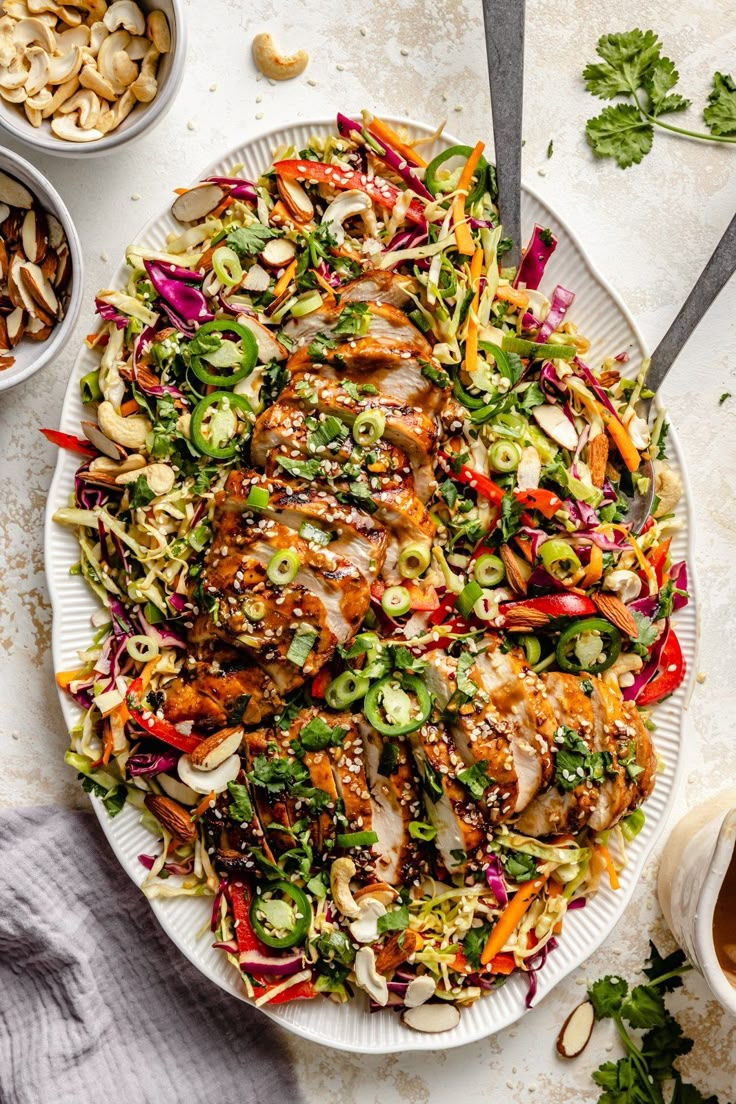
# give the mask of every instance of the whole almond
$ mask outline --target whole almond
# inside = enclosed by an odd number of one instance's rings
[[[391,936],[384,946],[376,954],[375,966],[378,973],[387,974],[393,972],[400,964],[408,959],[419,946],[420,938],[416,932],[408,929]]]
[[[527,591],[527,580],[521,569],[518,559],[514,553],[508,545],[501,545],[499,549],[499,554],[506,570],[507,579],[509,584],[514,591],[519,594],[525,595]]]
[[[631,637],[635,638],[638,634],[638,629],[632,614],[616,595],[605,593],[592,594],[592,599],[599,612],[622,632]]]
[[[147,808],[172,837],[185,843],[191,843],[195,840],[197,832],[189,812],[174,800],[166,796],[155,794],[149,794],[143,799]]]
[[[588,464],[592,484],[596,487],[602,487],[604,483],[609,450],[608,440],[605,433],[599,433],[590,443],[588,447]]]
[[[192,764],[197,769],[206,771],[214,769],[232,755],[238,751],[243,737],[243,729],[237,726],[220,730],[203,740],[194,750],[190,756]]]
[[[512,606],[503,611],[506,626],[517,631],[526,631],[543,627],[549,624],[550,619],[548,614],[543,611],[532,608],[528,606],[520,605],[516,607]]]

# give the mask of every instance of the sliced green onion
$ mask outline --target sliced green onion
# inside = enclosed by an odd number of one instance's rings
[[[308,625],[300,625],[291,641],[286,657],[291,662],[302,668],[317,639],[318,633]]]
[[[535,359],[573,359],[577,353],[575,347],[562,344],[553,343],[547,344],[535,342],[517,337],[511,334],[504,334],[502,341],[502,346],[505,351],[515,353],[520,356]]]
[[[329,707],[337,710],[343,709],[364,696],[370,685],[370,680],[347,669],[329,683],[325,690],[325,699]]]
[[[159,644],[151,638],[145,635],[137,635],[129,638],[126,644],[126,650],[131,658],[139,662],[145,663],[159,655]]]
[[[299,534],[305,541],[323,546],[328,545],[334,538],[334,533],[323,530],[322,528],[308,521],[304,521],[300,527]]]
[[[389,616],[394,617],[403,615],[409,611],[411,604],[411,599],[408,590],[402,586],[393,586],[386,589],[381,598],[381,605],[384,612]]]
[[[539,556],[545,569],[549,574],[560,582],[570,585],[581,569],[581,562],[573,549],[566,541],[559,539],[551,539],[543,543],[540,548]]]
[[[269,492],[264,488],[255,486],[251,486],[246,501],[246,505],[252,508],[261,509],[267,507],[270,499]]]
[[[270,320],[279,325],[281,322],[297,301],[297,297],[294,296],[290,297],[270,315]]]
[[[521,449],[514,441],[497,441],[491,447],[489,451],[489,461],[496,472],[505,473],[515,471],[519,464],[521,457]]]
[[[212,254],[212,265],[219,282],[228,287],[233,287],[239,284],[243,277],[243,270],[238,255],[230,248],[226,246],[220,246]]]
[[[99,382],[99,370],[95,368],[81,378],[79,384],[82,403],[87,404],[101,400],[103,397]]]
[[[457,611],[463,618],[467,618],[470,614],[476,601],[483,595],[483,589],[476,580],[467,583],[457,598],[455,605]]]
[[[385,416],[382,411],[375,409],[370,409],[359,414],[352,426],[352,436],[356,443],[364,447],[369,447],[376,443],[383,435],[385,428]]]
[[[427,822],[415,821],[410,821],[408,825],[409,834],[411,838],[426,841],[431,841],[437,836],[437,828]]]
[[[291,315],[295,318],[300,318],[313,312],[322,306],[322,298],[320,294],[316,289],[312,289],[298,296],[291,307]]]
[[[521,415],[511,412],[498,414],[490,428],[495,433],[500,436],[511,437],[517,439],[521,439],[526,433],[528,426],[528,422]]]
[[[478,584],[484,588],[494,587],[503,581],[506,575],[505,567],[500,557],[492,554],[484,554],[473,563],[473,575]]]
[[[430,550],[425,544],[411,543],[402,550],[398,559],[398,571],[403,578],[412,579],[422,574],[429,566],[431,558]]]
[[[347,849],[355,847],[368,847],[378,842],[378,836],[376,832],[372,831],[363,831],[358,832],[339,834],[335,837],[338,848]]]
[[[266,615],[267,609],[266,604],[263,600],[256,598],[247,599],[243,606],[243,611],[246,617],[252,622],[257,622],[263,619]]]
[[[524,634],[518,637],[518,641],[524,649],[528,664],[532,666],[538,662],[541,656],[541,644],[537,637],[532,635]]]
[[[284,549],[276,552],[269,561],[267,567],[267,576],[274,585],[283,586],[292,582],[298,571],[300,563],[298,555],[293,549]]]
[[[638,808],[621,820],[621,830],[626,841],[630,842],[636,837],[644,826],[645,822],[645,815],[642,809]]]

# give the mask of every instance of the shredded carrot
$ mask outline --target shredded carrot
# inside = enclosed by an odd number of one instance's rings
[[[482,270],[483,250],[479,247],[474,252],[470,266],[470,284],[474,293],[469,312],[465,350],[465,362],[464,366],[466,373],[471,374],[477,367],[479,283]]]
[[[619,880],[618,875],[608,848],[601,844],[594,846],[594,852],[599,856],[608,875],[610,887],[614,890],[618,890],[619,886]]]
[[[71,682],[84,677],[86,673],[84,669],[76,669],[78,670],[63,671],[56,674],[55,678],[57,685],[60,689],[67,689]]]
[[[123,417],[127,417],[128,415],[136,413],[140,408],[138,403],[133,397],[131,399],[123,403],[120,408],[120,413]]]
[[[413,148],[404,143],[397,133],[387,124],[375,116],[366,129],[377,139],[387,142],[396,152],[400,154],[413,166],[425,167],[427,163]]]
[[[603,421],[605,427],[622,458],[628,470],[633,472],[639,468],[641,457],[632,442],[628,432],[619,419],[612,414],[602,403],[596,403],[596,409]]]
[[[584,576],[581,581],[581,588],[587,589],[599,580],[602,574],[603,560],[603,556],[601,548],[597,545],[591,545],[590,559]]]
[[[227,195],[221,202],[210,214],[210,217],[218,218],[233,202],[232,196]]]
[[[529,540],[516,536],[514,539],[515,543],[526,560],[531,564],[533,563],[533,559],[531,547],[531,543]]]
[[[472,151],[464,167],[459,180],[455,197],[452,204],[452,218],[458,253],[468,256],[473,256],[475,249],[470,231],[465,220],[465,204],[475,170],[484,149],[484,143],[478,142]]]
[[[192,821],[199,819],[207,810],[211,802],[215,800],[216,795],[214,790],[208,793],[198,804],[192,812],[191,817]]]
[[[182,187],[179,187],[174,189],[175,194],[180,195],[186,194],[190,189]]]
[[[287,267],[277,281],[273,289],[274,298],[278,298],[288,287],[296,273],[297,265],[295,258]]]
[[[506,285],[497,287],[495,298],[507,302],[523,311],[528,306],[529,300],[528,295],[522,289],[514,288],[509,285]]]
[[[141,692],[145,691],[149,684],[158,664],[159,657],[156,656],[145,664],[140,676],[141,684]]]
[[[544,886],[550,874],[543,874],[523,884],[511,899],[497,920],[488,937],[480,959],[482,964],[486,965],[500,952],[529,907]]]
[[[327,294],[330,301],[335,301],[335,290],[319,272],[317,269],[310,269],[310,271],[319,285],[324,289]]]

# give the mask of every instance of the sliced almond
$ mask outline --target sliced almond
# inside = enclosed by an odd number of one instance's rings
[[[71,275],[71,261],[68,247],[64,245],[57,250],[57,265],[55,274],[53,278],[53,283],[56,290],[60,292],[66,288],[69,282]]]
[[[282,360],[287,357],[287,349],[277,341],[270,330],[249,315],[237,315],[237,321],[251,331],[256,340],[258,347],[258,358],[260,363],[268,363],[271,359]]]
[[[7,278],[7,284],[8,294],[14,306],[26,310],[32,315],[36,315],[36,305],[22,278],[22,272],[26,264],[17,253],[12,259],[10,263]]]
[[[274,227],[292,229],[296,228],[300,224],[300,220],[293,215],[290,210],[282,200],[278,200],[272,208],[269,214],[269,224]]]
[[[632,614],[620,599],[613,594],[605,593],[597,593],[592,595],[593,603],[604,618],[608,620],[622,632],[634,639],[638,634],[638,629]]]
[[[10,347],[13,348],[19,343],[23,335],[25,329],[27,316],[24,310],[20,308],[16,308],[5,318]]]
[[[407,1009],[401,1014],[401,1019],[404,1024],[414,1030],[426,1033],[438,1033],[454,1029],[460,1022],[460,1011],[456,1005],[444,1001],[442,1002],[426,1003],[416,1007]]]
[[[193,766],[200,770],[209,771],[220,765],[224,760],[238,751],[243,737],[243,730],[239,727],[222,729],[203,740],[194,750],[191,754],[191,761]]]
[[[282,268],[287,266],[293,259],[296,253],[296,247],[295,243],[285,238],[276,238],[268,241],[259,256],[261,261],[270,268]]]
[[[147,794],[143,800],[147,808],[172,837],[185,843],[193,843],[196,837],[196,828],[191,819],[190,813],[186,809],[171,798],[167,796],[155,794]]]
[[[411,956],[418,947],[420,942],[418,934],[409,928],[401,932],[393,934],[382,948],[376,952],[376,969],[378,973],[385,974],[391,973]]]
[[[304,189],[297,181],[278,176],[276,177],[278,191],[285,205],[293,217],[301,221],[308,221],[314,216],[314,205]]]
[[[0,282],[6,281],[7,277],[10,261],[10,260],[5,242],[0,237]]]
[[[44,213],[31,208],[26,214],[22,225],[21,238],[23,249],[27,259],[34,264],[41,264],[46,252],[48,244],[48,227]]]
[[[51,246],[55,249],[59,249],[62,245],[66,245],[66,237],[61,223],[52,213],[47,216],[49,232],[49,238]]]
[[[6,204],[10,207],[20,208],[26,210],[32,207],[33,203],[33,198],[31,192],[22,184],[18,180],[4,172],[0,171],[0,201]]]
[[[259,264],[255,262],[248,271],[241,285],[243,289],[259,293],[268,289],[271,278],[266,270]]]
[[[9,246],[16,244],[20,241],[21,232],[24,215],[21,209],[11,210],[9,215],[0,226],[0,236],[5,242]]]
[[[128,455],[126,450],[121,446],[114,442],[104,434],[96,423],[89,421],[82,421],[80,424],[85,437],[104,455],[116,461],[124,460]]]
[[[23,335],[28,340],[40,343],[46,341],[52,332],[53,326],[45,324],[38,318],[30,317]]]
[[[47,249],[40,266],[42,272],[46,279],[55,285],[56,278],[58,267],[58,257],[55,251],[49,247]]]
[[[353,894],[356,901],[368,895],[374,897],[386,906],[397,900],[399,895],[395,889],[387,883],[382,882],[378,882],[362,886],[355,890]]]
[[[573,1058],[578,1056],[585,1048],[590,1040],[595,1020],[593,1005],[589,1001],[585,1000],[572,1011],[561,1028],[556,1041],[556,1048],[559,1055],[565,1058]]]
[[[60,307],[59,301],[51,284],[46,278],[39,266],[30,262],[21,267],[20,272],[21,279],[40,311],[42,317],[45,315],[52,319],[59,317]]]
[[[213,183],[202,183],[182,193],[173,203],[171,207],[171,212],[174,218],[181,223],[187,223],[197,221],[204,218],[216,208],[225,197],[226,192],[220,185]]]
[[[277,312],[282,305],[291,297],[291,291],[288,287],[281,294],[271,301],[265,309],[264,314],[268,317]]]
[[[0,351],[6,352],[10,350],[11,346],[8,333],[7,324],[5,316],[0,315]]]
[[[97,471],[86,470],[78,473],[77,479],[86,485],[95,486],[120,490],[116,482],[115,476],[107,472],[96,470]]]
[[[499,554],[504,564],[505,569],[508,582],[514,592],[518,594],[525,595],[527,591],[527,576],[524,572],[519,559],[508,545],[501,545],[499,549]]]
[[[15,357],[9,356],[0,355],[0,371],[6,370],[12,367],[15,363]]]
[[[605,477],[609,451],[608,440],[606,434],[601,432],[588,444],[588,464],[592,484],[596,487],[603,487]]]

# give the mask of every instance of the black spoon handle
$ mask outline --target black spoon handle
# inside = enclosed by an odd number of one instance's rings
[[[521,219],[520,210],[524,45],[525,0],[483,0],[486,45],[489,71],[500,214],[505,236],[510,238],[513,244],[504,261],[507,266],[518,265],[520,257]]]
[[[652,355],[650,368],[647,374],[646,385],[651,391],[657,391],[693,331],[725,285],[736,270],[736,218],[735,214],[681,309]]]

